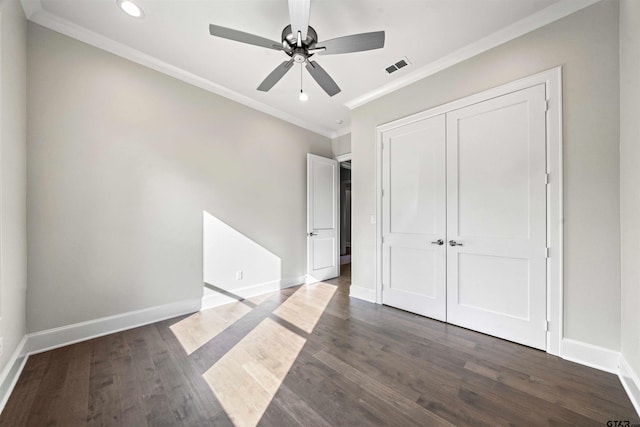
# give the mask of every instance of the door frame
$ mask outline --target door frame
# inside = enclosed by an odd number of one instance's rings
[[[459,99],[376,127],[376,285],[376,304],[382,304],[382,218],[383,214],[382,203],[382,145],[384,132],[402,126],[517,91],[541,84],[545,85],[547,109],[546,114],[546,134],[547,210],[547,332],[546,349],[547,353],[560,356],[563,333],[563,173],[562,152],[563,148],[562,137],[562,66],[554,68]]]

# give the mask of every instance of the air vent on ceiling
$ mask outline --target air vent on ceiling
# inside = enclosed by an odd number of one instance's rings
[[[390,74],[411,64],[407,58],[408,57],[403,57],[403,58],[391,65],[385,68],[385,71],[389,74]]]

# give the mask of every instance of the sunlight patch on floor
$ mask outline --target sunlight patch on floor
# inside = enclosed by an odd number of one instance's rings
[[[328,304],[338,288],[337,286],[322,282],[303,286],[275,310],[274,314],[308,333],[312,332],[316,324],[325,310]]]
[[[275,293],[269,293],[241,301],[227,304],[198,312],[169,327],[189,356],[195,351],[208,342],[252,310],[252,306],[259,305]]]
[[[271,319],[265,319],[203,375],[209,385],[228,415],[236,426],[255,426],[262,416],[306,341],[307,340]]]
[[[208,370],[202,375],[230,418],[236,426],[255,426],[260,420],[285,378],[306,342],[306,338],[268,317],[263,320]],[[315,284],[302,286],[274,311],[273,315],[278,317],[308,333],[312,332],[338,287],[324,282]]]

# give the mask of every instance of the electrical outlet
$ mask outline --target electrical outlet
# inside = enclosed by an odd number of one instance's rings
[[[238,270],[236,273],[236,280],[242,280],[243,276],[243,274],[242,270]]]

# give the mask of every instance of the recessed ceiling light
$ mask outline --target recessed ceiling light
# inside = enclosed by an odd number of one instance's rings
[[[140,18],[144,17],[144,13],[142,9],[136,4],[130,0],[117,0],[117,3],[121,10],[130,16],[136,18]]]

